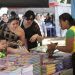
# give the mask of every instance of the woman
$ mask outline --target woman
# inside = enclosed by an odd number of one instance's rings
[[[7,25],[8,19],[8,15],[7,14],[3,14],[1,17],[0,25],[4,24],[5,22]]]
[[[19,46],[17,44],[21,43],[20,44],[20,45],[25,46],[26,45],[25,40],[25,33],[21,27],[19,25],[19,17],[17,15],[11,16],[12,15],[9,16],[8,25],[6,25],[2,26],[3,32],[2,31],[3,36],[7,41],[8,43],[7,52],[12,53],[16,53],[18,50],[17,46]],[[19,43],[17,43],[18,41]],[[16,44],[15,45],[15,43],[16,43]]]
[[[52,43],[52,44],[48,46],[50,52],[50,50],[53,50],[57,49],[61,51],[66,52],[72,53],[72,57],[73,67],[73,72],[74,74],[72,75],[75,75],[75,22],[71,15],[67,13],[64,13],[60,15],[59,18],[60,25],[61,29],[64,29],[62,30],[67,29],[66,35],[66,39],[65,42],[66,42],[65,46],[57,46]],[[51,48],[52,48],[53,49],[51,49]]]
[[[8,22],[8,30],[11,31],[14,34],[14,37],[16,36],[17,38],[15,38],[14,39],[12,38],[12,39],[10,39],[10,40],[14,40],[14,41],[20,40],[22,44],[22,45],[25,45],[25,36],[24,36],[24,32],[23,29],[19,26],[19,18],[18,17],[13,17],[13,16],[9,19],[9,22]],[[9,39],[8,39],[9,40]]]
[[[25,35],[27,42],[28,50],[31,51],[29,49],[36,47],[37,47],[37,41],[41,41],[42,39],[42,37],[39,26],[37,24],[34,20],[35,16],[34,12],[30,10],[28,10],[24,15],[24,20],[23,25],[20,26],[24,29],[25,33]]]

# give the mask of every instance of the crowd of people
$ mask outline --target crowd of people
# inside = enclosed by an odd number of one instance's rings
[[[21,27],[20,24],[20,20],[18,14],[16,14],[13,10],[9,15],[9,17],[7,17],[7,14],[3,14],[3,16],[4,18],[3,17],[0,23],[0,40],[3,40],[3,44],[1,45],[4,45],[0,47],[0,52],[3,48],[7,48],[7,52],[10,53],[14,53],[18,51],[18,45],[25,46],[29,52],[31,48],[37,47],[37,41],[41,41],[42,39],[42,37],[39,26],[38,25],[34,20],[35,19],[35,15],[33,11],[30,10],[26,12],[23,16],[23,21]],[[6,41],[4,44],[4,39]],[[4,19],[5,17],[7,19]]]
[[[24,46],[26,47],[28,51],[25,52],[30,52],[30,49],[36,47],[37,47],[37,42],[40,41],[38,42],[42,41],[43,37],[44,39],[43,29],[41,32],[42,24],[39,20],[36,19],[38,19],[37,16],[39,17],[39,14],[36,14],[36,17],[33,11],[32,10],[28,10],[23,16],[23,20],[21,24],[20,26],[20,24],[21,20],[20,22],[19,16],[14,12],[11,12],[8,18],[6,14],[5,14],[2,16],[6,17],[7,20],[3,19],[1,20],[0,25],[0,51],[2,52],[3,49],[6,49],[8,53],[17,53],[18,51],[18,45]],[[67,29],[66,38],[65,42],[66,42],[65,46],[57,46],[57,45],[53,43],[49,45],[48,44],[48,48],[49,52],[56,49],[60,50],[60,51],[72,53],[72,55],[73,69],[74,75],[75,75],[75,22],[71,15],[68,13],[64,13],[60,15],[59,18],[60,26],[62,30]],[[44,21],[45,23],[43,24],[46,24],[46,29],[48,25],[49,26],[49,23],[51,28],[56,27],[55,26],[55,25],[52,20],[50,16],[49,18],[49,13],[48,13]],[[53,33],[52,36],[50,37],[55,36],[55,30],[52,30]],[[47,32],[47,34],[50,30],[48,27],[47,31],[48,30]],[[50,33],[49,35],[47,35],[47,36],[52,35]],[[53,27],[52,26],[51,24],[53,24]]]
[[[45,37],[52,37],[53,36],[54,38],[55,34],[55,31],[53,31],[53,28],[55,26],[50,15],[48,14],[50,13],[47,14],[45,19],[42,20],[41,16],[43,16],[38,13],[35,14],[32,10],[28,10],[27,13],[26,11],[22,18],[21,20],[18,15],[15,11],[11,11],[9,15],[7,14],[3,14],[1,18],[0,25],[1,32],[0,35],[1,39],[4,39],[11,42],[13,41],[16,42],[19,40],[23,46],[24,44],[28,50],[28,51],[32,48],[37,47],[37,43],[43,41],[41,40]],[[53,27],[52,26],[53,24]]]

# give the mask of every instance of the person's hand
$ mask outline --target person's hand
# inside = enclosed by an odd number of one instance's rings
[[[0,50],[5,49],[7,46],[6,40],[1,40],[0,43]]]
[[[18,45],[22,46],[22,41],[19,40],[17,41]]]
[[[47,45],[49,50],[55,50],[55,49],[57,45],[57,43],[52,43]]]
[[[56,49],[57,43],[52,43],[47,45],[48,47],[47,53],[49,54],[49,57],[53,55],[54,50]]]
[[[34,34],[36,35],[33,35],[30,39],[31,42],[35,42],[37,40],[38,34]]]
[[[0,51],[6,47],[4,45],[0,43]]]

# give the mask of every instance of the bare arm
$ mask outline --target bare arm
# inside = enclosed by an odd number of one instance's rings
[[[23,49],[22,47],[21,49],[19,48],[13,49],[15,48],[7,47],[7,53],[10,54],[16,54],[25,53],[29,53],[27,49],[25,48]]]
[[[37,34],[37,39],[39,42],[43,40],[41,39],[45,38],[43,37],[42,36]]]
[[[74,38],[70,38],[66,39],[66,46],[57,46],[56,49],[57,49],[64,52],[72,52],[73,48]]]
[[[40,42],[43,38],[41,35],[35,34],[30,38],[31,43],[32,42],[35,42],[36,40]]]
[[[25,33],[23,29],[20,28],[19,32],[18,30],[19,34],[18,32],[19,38],[20,40],[22,45],[26,45],[25,37]]]
[[[7,44],[6,40],[0,40],[0,50],[1,52],[3,48],[4,50],[7,46]]]
[[[64,46],[58,46],[53,43],[49,45],[48,46],[48,51],[50,52],[56,49],[58,49],[60,51],[70,53],[73,51],[73,45],[74,39],[72,38],[68,38],[66,41],[66,45]]]

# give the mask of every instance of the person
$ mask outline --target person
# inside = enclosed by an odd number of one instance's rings
[[[49,51],[57,49],[64,52],[72,53],[72,57],[73,71],[73,75],[75,75],[75,22],[71,15],[68,13],[64,13],[60,15],[59,18],[60,25],[61,29],[64,29],[62,30],[67,29],[66,36],[65,44],[66,42],[65,46],[56,46],[56,45],[52,43],[53,44],[48,45],[48,49]]]
[[[23,47],[24,46],[26,45],[25,40],[25,33],[23,29],[19,26],[19,17],[16,15],[12,16],[11,14],[9,17],[8,24],[6,26],[5,24],[1,26],[3,27],[0,27],[1,29],[2,34],[1,32],[0,35],[0,36],[4,38],[6,40],[7,40],[8,47],[7,48],[7,52],[10,53],[17,53],[18,49],[18,45],[16,45],[20,43]],[[17,44],[17,42],[18,42],[18,43]]]
[[[3,48],[4,50],[7,46],[7,44],[6,40],[2,39],[0,41],[0,50],[1,52]]]
[[[44,27],[43,22],[41,19],[41,14],[40,13],[36,13],[34,21],[38,24],[41,32],[41,34],[44,38],[45,34],[44,36],[44,31],[42,30],[44,29],[43,25]]]
[[[1,17],[0,25],[4,24],[8,22],[8,15],[7,14],[3,14]]]
[[[0,39],[0,58],[2,58],[6,56],[7,54],[7,41],[4,39]]]
[[[48,37],[55,37],[56,35],[55,24],[53,22],[53,16],[52,16],[48,13],[47,13],[45,21],[44,19],[45,25],[45,35]]]
[[[35,15],[33,11],[31,10],[29,10],[24,14],[23,18],[24,17],[23,25],[20,26],[24,29],[25,33],[25,35],[27,42],[28,50],[30,51],[31,48],[37,47],[37,41],[41,41],[42,39],[42,37],[39,26],[38,25],[34,20],[35,19]]]

